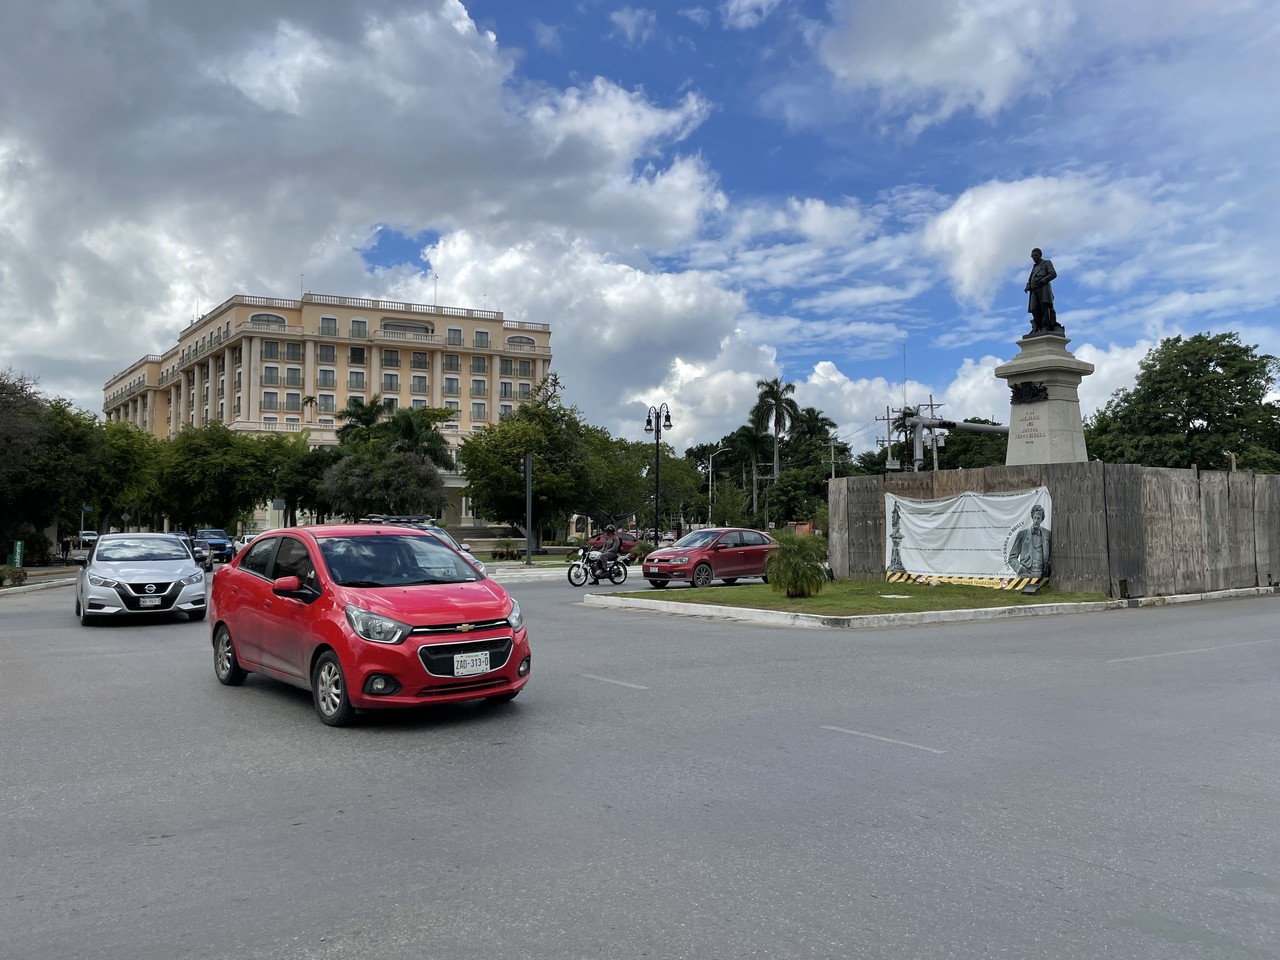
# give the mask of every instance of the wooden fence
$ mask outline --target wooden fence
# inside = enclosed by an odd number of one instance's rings
[[[1053,502],[1053,585],[1062,590],[1098,592],[1135,597],[1195,593],[1280,583],[1280,475],[1210,472],[1088,462],[842,478],[830,480],[830,562],[837,577],[872,581],[885,577],[885,492],[913,499],[941,499],[965,492],[995,493],[1047,486]]]

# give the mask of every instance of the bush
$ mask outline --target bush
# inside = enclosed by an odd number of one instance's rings
[[[820,593],[826,582],[826,540],[816,535],[800,537],[787,530],[779,530],[776,537],[779,546],[771,552],[766,563],[766,570],[771,588],[789,598],[803,598]]]
[[[5,565],[0,565],[0,587],[7,583],[12,586],[21,586],[27,581],[27,572],[24,568],[12,567]]]
[[[651,542],[641,540],[637,540],[628,553],[628,557],[633,561],[640,561],[651,552],[656,549]]]
[[[515,558],[512,539],[503,537],[495,541],[491,555],[495,560],[500,559]]]

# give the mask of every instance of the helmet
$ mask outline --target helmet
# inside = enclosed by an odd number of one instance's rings
[[[616,527],[611,524],[605,527],[605,533],[616,533]]]

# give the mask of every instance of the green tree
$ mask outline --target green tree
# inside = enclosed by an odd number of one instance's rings
[[[1266,399],[1275,390],[1280,364],[1274,356],[1257,353],[1257,347],[1243,345],[1235,333],[1167,338],[1150,351],[1141,363],[1133,388],[1119,390],[1086,426],[1086,445],[1091,455],[1110,462],[1212,470],[1229,469],[1234,455],[1237,467],[1262,472],[1280,472],[1280,406]]]
[[[779,377],[771,380],[758,379],[757,387],[760,392],[756,403],[749,414],[750,424],[758,432],[771,430],[773,437],[773,479],[777,479],[781,474],[780,437],[800,415],[800,410],[792,395],[796,389],[794,384],[782,382]]]
[[[336,417],[344,424],[336,431],[340,444],[365,443],[372,439],[374,430],[386,412],[385,405],[379,394],[373,394],[367,402],[355,397],[350,398],[345,408],[337,412]]]
[[[939,449],[939,469],[975,469],[990,466],[1004,466],[1007,457],[1008,439],[1006,434],[967,431],[953,428],[947,432],[944,446]],[[995,425],[993,421],[977,418],[970,418],[963,422],[969,423]],[[932,458],[926,458],[926,469],[932,469]]]
[[[161,465],[159,502],[175,527],[186,529],[204,526],[233,529],[238,518],[276,495],[275,473],[277,464],[270,438],[258,438],[235,432],[218,420],[199,427],[186,427],[168,441],[168,452],[152,459]]]
[[[451,421],[455,415],[453,410],[446,408],[425,408],[400,408],[388,419],[376,424],[373,430],[373,435],[387,440],[390,447],[393,451],[428,457],[438,468],[453,470],[455,463],[448,441],[439,428],[440,424]]]
[[[162,461],[161,441],[130,423],[110,422],[105,425],[103,453],[93,478],[99,510],[98,528],[106,531],[115,521],[124,525],[145,522],[143,513],[155,499],[159,480],[158,466]],[[124,522],[122,514],[130,514],[130,520]]]
[[[47,401],[39,392],[35,380],[8,370],[0,371],[0,447],[5,453],[0,459],[0,540],[7,541],[28,530],[47,526],[56,514],[56,508],[47,495],[47,485],[51,478],[39,454],[49,442],[53,429]]]
[[[360,445],[335,462],[326,472],[321,483],[321,492],[335,513],[354,519],[373,513],[394,514],[440,514],[445,500],[444,485],[434,464],[427,458],[418,454],[379,449],[377,445]]]

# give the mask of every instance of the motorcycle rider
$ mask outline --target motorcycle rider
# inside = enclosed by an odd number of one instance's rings
[[[599,579],[602,575],[606,575],[612,564],[618,557],[621,547],[621,540],[614,525],[610,524],[605,527],[605,539],[600,548],[600,557],[593,566],[591,584],[595,585],[599,583]]]

